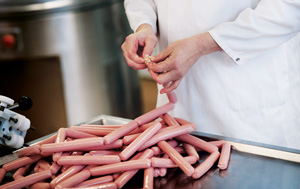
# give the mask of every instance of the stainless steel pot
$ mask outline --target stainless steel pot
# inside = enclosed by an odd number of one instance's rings
[[[23,95],[27,95],[33,99],[34,105],[31,111],[35,116],[23,114],[30,119],[35,127],[41,126],[52,129],[40,134],[44,135],[57,130],[57,127],[76,124],[101,114],[107,114],[130,118],[134,118],[141,113],[141,108],[138,77],[135,71],[128,67],[124,61],[120,47],[125,37],[131,32],[124,10],[122,0],[16,0],[12,1],[6,0],[0,0],[0,37],[1,41],[0,48],[0,64],[2,72],[0,79],[6,83],[0,87],[1,94],[15,99]],[[58,117],[65,113],[65,118]],[[39,117],[35,122],[32,117]]]

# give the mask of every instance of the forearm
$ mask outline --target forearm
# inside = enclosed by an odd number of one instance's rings
[[[236,63],[240,64],[254,58],[271,49],[281,45],[296,35],[300,30],[300,1],[296,0],[295,1],[289,0],[261,0],[260,2],[254,10],[249,8],[242,11],[235,21],[222,23],[209,32],[212,36],[222,48]]]

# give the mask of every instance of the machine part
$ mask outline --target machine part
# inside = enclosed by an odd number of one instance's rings
[[[26,117],[22,115],[12,111],[7,108],[7,105],[13,105],[14,101],[14,100],[4,96],[0,96],[1,111],[0,112],[0,144],[2,144],[11,148],[15,148],[17,149],[23,146],[24,142],[24,139],[28,129],[30,128],[30,120],[26,118]]]
[[[13,104],[12,106],[8,107],[6,107],[10,110],[17,108],[21,109],[21,110],[25,111],[31,108],[33,104],[32,99],[26,96],[23,96],[19,98],[18,103]]]

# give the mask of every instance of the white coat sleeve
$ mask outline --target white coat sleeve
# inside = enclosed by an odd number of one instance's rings
[[[220,46],[237,64],[241,64],[258,56],[266,51],[282,44],[286,42],[300,31],[300,0],[261,0],[255,9],[248,8],[241,12],[235,21],[222,23],[211,30],[209,32],[215,40]]]
[[[154,0],[125,0],[124,3],[126,14],[128,18],[129,22],[130,25],[133,31],[135,32],[140,25],[146,23],[152,26],[153,29],[156,34],[157,30],[157,25],[156,27],[157,19],[157,11],[156,6],[154,2]]]

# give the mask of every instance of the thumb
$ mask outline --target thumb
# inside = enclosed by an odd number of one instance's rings
[[[156,40],[147,40],[146,39],[144,48],[142,56],[145,57],[145,55],[149,55],[151,56],[155,47],[157,43]]]
[[[152,62],[156,62],[157,63],[163,61],[169,57],[170,53],[169,49],[167,48],[165,49],[161,52],[155,56],[151,56],[150,59]]]

